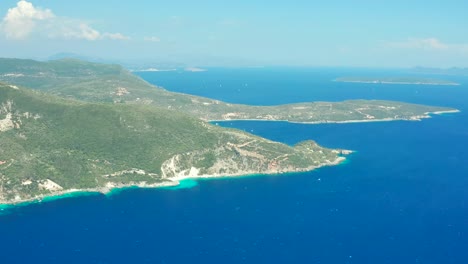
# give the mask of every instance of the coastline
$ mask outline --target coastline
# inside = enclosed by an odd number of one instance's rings
[[[5,210],[14,207],[18,207],[25,206],[33,204],[52,201],[72,197],[82,196],[97,195],[107,195],[111,194],[117,190],[122,190],[130,188],[155,188],[175,186],[179,183],[169,181],[167,182],[152,184],[135,184],[121,185],[114,187],[102,187],[79,189],[72,189],[59,191],[54,193],[39,195],[29,198],[8,202],[0,202],[0,213]]]
[[[5,211],[17,207],[27,206],[32,204],[36,204],[53,201],[61,199],[74,197],[96,195],[105,195],[107,196],[117,194],[121,191],[132,188],[143,189],[164,188],[180,186],[182,180],[200,180],[213,179],[234,178],[247,177],[268,176],[290,174],[308,172],[324,167],[337,165],[346,163],[347,159],[342,156],[338,156],[335,160],[330,162],[295,170],[275,171],[269,171],[261,173],[253,171],[247,171],[231,174],[210,174],[195,176],[182,176],[167,178],[167,182],[151,184],[135,184],[121,185],[110,187],[101,187],[81,189],[73,189],[65,190],[49,194],[39,195],[34,197],[8,202],[0,202],[0,215]],[[349,151],[350,155],[355,151]]]
[[[174,187],[179,186],[181,181],[186,180],[230,178],[269,175],[277,175],[289,173],[298,173],[312,171],[321,167],[338,165],[345,162],[347,159],[341,156],[331,162],[295,170],[273,171],[269,171],[260,173],[255,171],[247,171],[231,174],[216,174],[193,176],[183,176],[168,178],[166,182],[151,184],[141,183],[137,183],[83,189],[74,189],[64,190],[53,193],[41,195],[29,198],[12,201],[0,201],[0,213],[6,209],[17,206],[25,206],[31,204],[51,201],[71,197],[89,195],[108,195],[130,188],[151,188]],[[283,120],[249,119],[211,120],[209,122],[249,121],[271,121],[275,122],[279,121],[302,124],[331,124],[336,123],[340,124],[345,123],[385,122],[394,121],[421,121],[421,119],[431,118],[431,115],[439,115],[457,113],[462,112],[456,108],[452,110],[426,112],[420,116],[414,116],[410,118],[394,118],[372,119],[337,121],[320,121],[306,122]]]
[[[431,112],[427,112],[424,114],[434,114],[438,115],[447,114],[456,113],[460,113],[461,111],[457,109],[453,110],[439,111]]]
[[[331,166],[335,166],[343,163],[347,160],[345,157],[339,156],[334,161],[327,163],[323,163],[319,165],[296,170],[282,171],[274,171],[262,173],[252,171],[250,172],[246,172],[231,174],[209,174],[197,176],[180,176],[171,178],[178,182],[191,179],[193,180],[200,179],[209,179],[232,178],[246,177],[259,176],[269,176],[289,174],[296,173],[300,173],[312,171],[324,167]],[[351,154],[355,151],[350,151],[349,154]]]
[[[215,120],[208,120],[209,123],[236,121],[248,121],[271,122],[285,122],[297,124],[336,124],[355,123],[378,122],[401,121],[420,121],[423,119],[431,118],[430,114],[440,115],[445,114],[460,113],[461,111],[457,109],[452,110],[436,111],[429,112],[425,112],[424,115],[417,116],[413,116],[409,118],[393,118],[371,119],[359,119],[355,120],[335,121],[295,121],[279,119],[275,120],[276,119],[237,119]]]

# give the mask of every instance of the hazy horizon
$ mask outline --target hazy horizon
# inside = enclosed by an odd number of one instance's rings
[[[88,58],[125,63],[154,63],[212,67],[271,66],[344,67],[389,68],[432,67],[440,68],[468,67],[468,36],[455,30],[468,23],[468,18],[465,13],[468,3],[453,0],[445,1],[395,1],[383,4],[368,0],[355,1],[351,3],[335,0],[324,3],[312,3],[308,1],[281,3],[264,1],[223,3],[212,1],[175,1],[169,2],[141,1],[137,4],[105,0],[97,2],[86,0],[74,5],[62,1],[32,0],[27,1],[5,0],[0,2],[0,57],[30,58],[43,60],[59,53],[73,53]]]

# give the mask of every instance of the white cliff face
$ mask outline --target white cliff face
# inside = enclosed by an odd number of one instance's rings
[[[14,124],[12,120],[12,115],[11,113],[7,113],[6,118],[0,120],[0,132],[4,132],[10,130],[14,128]]]
[[[44,180],[39,183],[39,187],[42,189],[50,191],[58,191],[63,190],[62,186],[61,186],[58,184],[49,179],[45,179],[47,180]]]
[[[0,132],[4,132],[10,130],[14,128],[14,124],[12,118],[12,107],[13,103],[12,101],[8,101],[6,102],[1,104],[0,107],[0,115],[6,114],[6,116],[4,119],[0,119]]]
[[[42,117],[38,114],[35,114],[27,112],[22,113],[15,111],[14,110],[14,102],[9,100],[1,104],[0,105],[0,116],[5,115],[4,119],[0,119],[0,132],[5,132],[10,130],[14,128],[19,128],[22,124],[22,119],[32,119],[36,120]]]
[[[195,177],[199,176],[200,172],[200,169],[193,166],[189,167],[186,167],[181,164],[182,159],[183,159],[182,155],[175,155],[170,159],[164,162],[161,167],[162,177],[165,178],[176,178],[191,177]]]

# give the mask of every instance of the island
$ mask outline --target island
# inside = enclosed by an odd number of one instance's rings
[[[399,84],[422,85],[442,85],[455,86],[461,84],[454,82],[445,80],[428,78],[414,77],[386,77],[382,78],[360,77],[341,77],[334,80],[334,81],[341,82],[361,83],[384,84]]]
[[[389,101],[355,100],[340,102],[313,102],[274,106],[253,106],[228,103],[207,98],[173,92],[151,85],[118,65],[99,64],[75,60],[62,60],[46,62],[11,59],[0,59],[0,149],[0,204],[11,204],[40,199],[53,195],[61,195],[73,192],[99,192],[106,193],[113,189],[132,186],[143,187],[173,186],[188,178],[223,177],[259,174],[277,174],[308,171],[325,166],[340,164],[353,151],[325,148],[310,140],[291,146],[265,139],[242,131],[214,125],[208,121],[221,120],[243,120],[284,121],[305,123],[390,121],[397,120],[421,120],[435,114],[459,111],[452,108],[420,105]]]

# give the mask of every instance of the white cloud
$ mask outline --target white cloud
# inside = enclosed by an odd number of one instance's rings
[[[62,37],[69,39],[81,39],[90,40],[92,41],[97,40],[101,38],[101,33],[88,25],[84,23],[82,23],[77,26],[73,25],[69,25],[61,28],[57,31],[55,32],[58,32],[58,36],[56,35],[51,34],[49,35],[51,38]]]
[[[44,9],[36,7],[31,3],[24,0],[18,2],[16,7],[10,8],[0,25],[0,33],[3,33],[7,39],[22,40],[32,36],[38,36],[50,38],[75,39],[80,39],[92,41],[107,39],[112,40],[129,40],[130,38],[120,33],[101,33],[86,22],[75,19],[57,16],[49,9]]]
[[[106,39],[117,40],[130,40],[130,37],[124,35],[120,33],[104,33],[102,36],[102,38]]]
[[[16,7],[8,9],[7,15],[3,18],[2,28],[7,38],[12,39],[23,39],[27,37],[33,31],[36,26],[38,21],[51,19],[55,17],[51,10],[45,9],[36,8],[30,3],[22,0],[18,2]]]
[[[150,36],[152,37],[145,37],[144,39],[145,41],[154,42],[160,42],[161,40],[160,38],[155,36]]]

